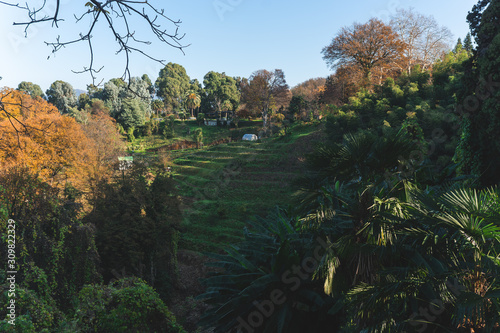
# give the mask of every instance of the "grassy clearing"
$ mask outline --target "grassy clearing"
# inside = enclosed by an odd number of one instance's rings
[[[171,139],[166,139],[161,135],[157,134],[146,137],[137,138],[133,142],[129,144],[129,149],[137,153],[143,153],[150,149],[154,149],[174,144],[180,141],[194,141],[193,135],[195,130],[198,128],[202,128],[203,132],[203,144],[206,146],[225,138],[240,139],[245,133],[257,134],[263,122],[255,121],[241,121],[238,128],[233,128],[213,126],[199,126],[195,120],[176,120],[174,127],[175,137]]]
[[[285,203],[294,190],[290,182],[300,174],[302,167],[301,157],[311,150],[313,141],[318,138],[321,132],[321,124],[295,125],[291,134],[283,138],[272,138],[258,142],[233,142],[219,145],[204,149],[181,152],[174,152],[173,163],[173,171],[186,205],[184,210],[183,229],[179,248],[196,251],[216,251],[229,243],[234,243],[241,239],[243,230],[247,221],[256,215],[265,215],[274,207]]]
[[[132,146],[142,141],[142,151],[135,151],[135,156],[147,159],[164,159],[164,163],[172,167],[173,174],[178,184],[179,193],[183,198],[183,231],[181,232],[180,249],[199,252],[219,250],[229,243],[235,243],[241,240],[246,223],[256,215],[267,215],[275,206],[287,203],[290,196],[295,190],[291,183],[303,171],[303,156],[312,150],[314,144],[322,135],[322,124],[297,124],[291,127],[291,134],[284,137],[275,137],[256,142],[239,141],[208,146],[212,142],[231,137],[239,139],[246,133],[258,133],[258,122],[248,122],[247,126],[237,129],[203,126],[205,148],[199,149],[193,148],[163,152],[154,152],[151,148],[168,146],[178,141],[193,141],[191,136],[181,135],[173,140],[155,139],[157,144],[153,145],[147,139],[137,140]],[[195,121],[178,121],[176,125],[176,133],[186,133],[181,130],[187,126],[191,128],[191,134],[198,126]]]

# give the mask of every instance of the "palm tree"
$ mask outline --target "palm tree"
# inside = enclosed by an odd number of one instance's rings
[[[227,112],[233,108],[232,104],[229,100],[225,100],[222,104],[220,108],[220,109],[222,112],[220,112],[220,115],[224,112],[227,118]]]
[[[448,278],[454,277],[462,288],[454,301],[453,328],[465,328],[469,331],[481,332],[498,326],[500,322],[499,305],[499,296],[500,284],[497,280],[500,270],[500,199],[499,192],[495,189],[478,190],[467,188],[460,188],[447,191],[436,197],[434,193],[417,193],[415,203],[411,205],[414,214],[427,229],[421,234],[428,245],[436,250],[434,256],[448,267]],[[430,241],[434,236],[434,242]]]
[[[187,93],[186,100],[186,105],[191,111],[191,117],[194,117],[193,110],[201,105],[201,99],[199,95],[196,93],[191,91]]]
[[[498,190],[481,190],[459,188],[442,191],[432,190],[426,191],[410,190],[410,198],[405,209],[407,214],[406,218],[395,218],[399,226],[396,231],[397,241],[391,249],[385,251],[390,263],[378,272],[380,277],[374,284],[359,284],[349,292],[350,306],[358,318],[370,318],[371,322],[366,331],[381,331],[391,327],[396,331],[445,332],[492,332],[498,329],[500,321],[500,284],[496,278],[500,273],[500,202]]]
[[[159,99],[154,99],[151,104],[151,107],[154,112],[155,112],[157,118],[160,111],[164,110],[165,106],[163,102]]]
[[[378,184],[385,181],[390,182],[412,177],[419,167],[418,161],[412,161],[412,154],[420,149],[403,129],[398,132],[384,137],[365,132],[344,135],[342,143],[325,144],[319,147],[307,157],[307,162],[312,175],[318,181],[335,179],[348,182],[355,182],[365,184]]]
[[[345,135],[342,144],[321,146],[308,156],[308,163],[312,171],[308,178],[302,180],[303,187],[296,193],[298,212],[302,217],[300,221],[305,229],[316,229],[328,243],[331,249],[324,257],[317,273],[324,279],[324,292],[333,297],[346,297],[346,308],[350,313],[351,320],[346,323],[347,327],[354,324],[353,330],[369,328],[377,316],[366,317],[360,309],[365,303],[350,302],[350,292],[361,286],[372,286],[380,280],[380,272],[385,266],[393,264],[394,256],[386,254],[397,242],[401,221],[409,215],[404,208],[408,192],[412,185],[409,181],[418,169],[419,165],[409,168],[412,164],[410,156],[417,148],[411,139],[402,130],[399,133],[386,137],[378,137],[368,134]]]
[[[252,232],[247,231],[244,243],[230,249],[226,256],[216,256],[216,266],[225,270],[207,281],[207,293],[203,296],[214,306],[207,316],[207,326],[216,327],[216,332],[232,332],[232,328],[242,325],[238,318],[250,318],[265,303],[270,310],[269,295],[276,290],[283,291],[285,301],[268,313],[261,312],[262,324],[250,327],[256,332],[322,332],[327,331],[360,332],[494,332],[500,327],[500,262],[500,193],[496,190],[479,190],[460,188],[452,185],[447,188],[428,187],[420,190],[415,176],[421,166],[409,158],[416,149],[413,141],[401,132],[393,136],[382,138],[365,134],[347,135],[342,143],[318,148],[307,158],[312,171],[298,193],[294,210],[256,223]],[[302,262],[314,251],[319,238],[324,250],[317,260],[316,270],[299,281],[296,288],[292,290],[282,274]]]
[[[313,234],[300,232],[296,227],[297,222],[296,218],[288,216],[287,211],[279,210],[275,214],[265,218],[257,218],[245,232],[245,240],[239,244],[226,249],[227,255],[215,254],[211,256],[216,260],[209,265],[217,267],[218,273],[204,281],[207,288],[205,294],[198,296],[211,306],[202,320],[202,325],[219,333],[258,332],[293,333],[338,331],[343,318],[336,313],[342,309],[334,304],[339,301],[322,293],[322,282],[314,279],[312,272],[309,268],[304,269],[304,262],[308,262],[313,269],[315,257],[312,250],[318,246]]]

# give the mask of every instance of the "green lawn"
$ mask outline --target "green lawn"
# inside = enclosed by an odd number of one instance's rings
[[[291,183],[300,173],[302,169],[301,157],[311,149],[311,142],[305,142],[308,136],[317,137],[321,130],[321,125],[300,125],[292,127],[292,134],[286,137],[265,139],[261,142],[232,142],[198,150],[176,152],[173,161],[174,176],[179,185],[179,190],[185,201],[183,224],[183,230],[179,248],[197,251],[216,251],[229,243],[237,242],[242,236],[243,229],[247,221],[257,214],[265,215],[274,207],[285,203],[294,190]]]
[[[210,251],[217,251],[230,243],[234,243],[241,239],[246,222],[256,215],[267,215],[275,206],[287,203],[290,196],[295,190],[291,182],[303,171],[302,158],[309,152],[322,133],[322,124],[296,124],[291,127],[291,133],[283,137],[274,137],[255,142],[237,141],[209,146],[211,142],[232,137],[239,140],[246,133],[258,133],[261,122],[246,122],[244,127],[237,129],[230,129],[218,127],[202,126],[205,145],[202,149],[194,148],[161,152],[156,152],[154,148],[168,146],[178,141],[193,140],[187,133],[187,128],[191,128],[191,134],[198,126],[195,121],[177,121],[175,129],[177,138],[169,140],[154,138],[136,140],[130,147],[142,145],[141,149],[135,149],[135,154],[138,158],[153,159],[168,156],[168,165],[172,167],[174,178],[178,185],[179,193],[183,199],[183,219],[180,243],[180,248],[199,252]]]
[[[257,134],[260,128],[262,122],[254,121],[241,121],[238,128],[232,128],[212,126],[199,126],[195,120],[176,120],[174,128],[175,137],[171,139],[166,139],[159,135],[154,135],[147,137],[138,138],[129,144],[129,149],[135,152],[144,152],[148,150],[170,145],[180,141],[194,141],[193,135],[195,130],[198,128],[202,128],[203,132],[203,142],[205,146],[209,145],[221,139],[232,138],[233,140],[240,139],[245,133]]]

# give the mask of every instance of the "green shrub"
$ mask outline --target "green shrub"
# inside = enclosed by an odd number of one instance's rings
[[[203,139],[203,132],[201,128],[197,128],[194,132],[193,136],[195,140],[197,143],[198,148],[199,148],[201,143],[202,143]]]
[[[127,139],[129,142],[133,142],[135,139],[134,132],[135,128],[133,127],[129,127],[127,131]]]
[[[1,301],[0,315],[3,320],[0,323],[0,332],[20,332],[24,333],[31,332],[49,332],[49,329],[58,327],[60,323],[64,320],[64,316],[55,306],[49,303],[53,303],[53,299],[46,300],[42,298],[33,291],[20,288],[16,288],[15,303],[16,310],[15,325],[11,325],[8,321],[7,312],[7,305],[10,299],[8,296],[8,291],[3,292],[0,297]]]
[[[359,117],[355,112],[351,111],[346,112],[340,111],[335,115],[331,115],[327,117],[326,128],[327,134],[331,140],[336,141],[341,139],[344,134],[357,132],[356,131],[360,128],[361,124]]]
[[[205,116],[205,114],[203,113],[198,113],[196,119],[196,120],[199,126],[200,125],[204,122]]]
[[[86,332],[154,332],[182,333],[186,331],[177,323],[175,317],[163,302],[153,288],[143,281],[137,278],[125,278],[108,285],[87,285],[81,290],[75,316],[79,331]]]
[[[174,126],[175,118],[174,116],[170,116],[168,119],[168,120],[162,122],[161,125],[161,132],[164,138],[169,139],[173,138],[175,137],[175,133]]]

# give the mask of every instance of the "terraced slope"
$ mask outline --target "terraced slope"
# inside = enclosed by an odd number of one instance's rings
[[[302,171],[301,157],[310,150],[312,141],[317,140],[320,133],[319,126],[307,126],[298,129],[294,136],[283,139],[272,139],[262,143],[248,142],[236,142],[219,145],[205,150],[192,150],[179,155],[174,161],[173,171],[185,203],[183,229],[180,248],[197,251],[214,251],[226,244],[237,242],[241,237],[244,223],[256,215],[265,215],[277,205],[285,205],[294,190],[290,183]]]

